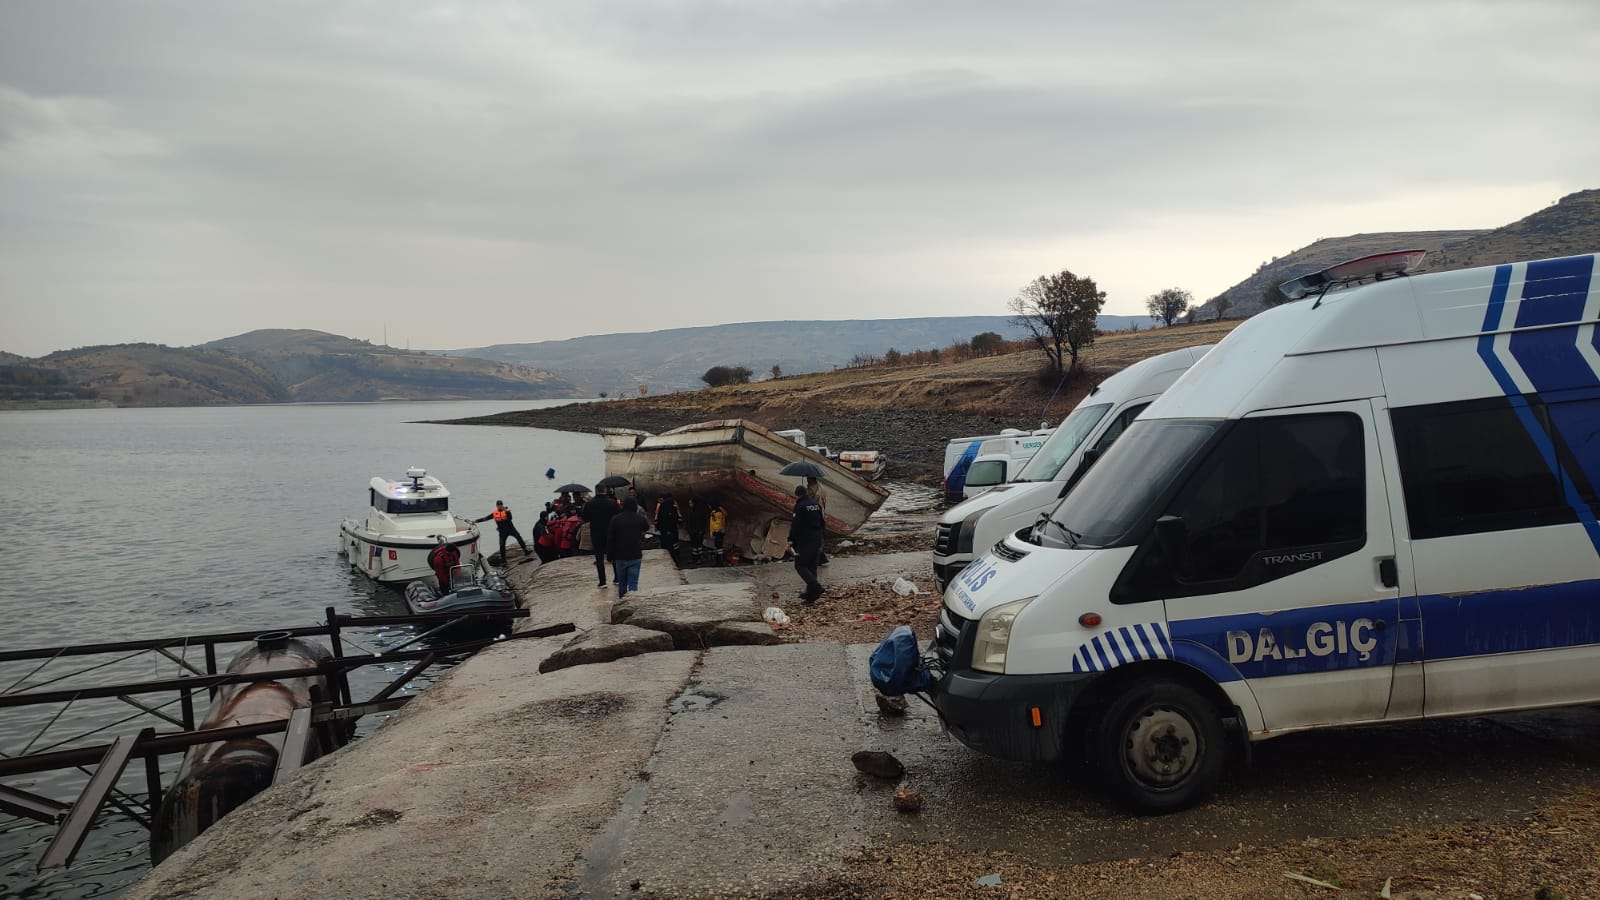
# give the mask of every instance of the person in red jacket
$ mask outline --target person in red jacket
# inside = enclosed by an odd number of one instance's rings
[[[460,551],[448,543],[443,535],[436,535],[436,547],[431,550],[427,560],[438,581],[440,596],[452,592],[452,571],[460,562]]]

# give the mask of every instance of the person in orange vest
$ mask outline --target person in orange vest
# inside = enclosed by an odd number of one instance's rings
[[[481,523],[493,519],[497,527],[499,538],[500,554],[504,562],[507,541],[507,537],[514,537],[518,543],[525,557],[529,555],[528,547],[513,522],[511,510],[506,506],[504,500],[497,500],[495,509],[489,514],[474,521]]]
[[[436,535],[436,545],[430,553],[427,559],[438,580],[440,596],[451,593],[452,589],[452,571],[460,562],[460,551],[448,543],[443,535]]]

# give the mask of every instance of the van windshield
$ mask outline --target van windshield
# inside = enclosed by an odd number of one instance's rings
[[[1211,436],[1222,426],[1224,420],[1166,419],[1149,421],[1137,420],[1054,509],[1039,539],[1045,546],[1068,547],[1103,547],[1119,545]]]
[[[1072,412],[1055,430],[1018,474],[1015,480],[1021,482],[1035,481],[1040,482],[1053,480],[1065,464],[1111,408],[1111,403],[1080,407]]]

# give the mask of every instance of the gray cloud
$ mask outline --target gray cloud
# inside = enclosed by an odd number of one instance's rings
[[[257,327],[312,327],[370,338],[403,322],[416,346],[445,347],[764,318],[999,313],[1013,288],[1034,274],[1069,266],[1111,290],[1111,311],[1136,312],[1145,293],[1176,284],[1208,296],[1267,258],[1324,235],[1398,228],[1495,226],[1572,190],[1595,186],[1600,8],[1588,3],[1117,4],[900,2],[665,2],[8,4],[0,7],[0,310],[7,349],[31,354],[79,344],[141,339],[190,344]]]

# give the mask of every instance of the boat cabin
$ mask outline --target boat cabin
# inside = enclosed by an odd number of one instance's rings
[[[406,480],[392,481],[381,476],[372,478],[369,485],[369,504],[368,527],[380,533],[411,532],[443,533],[454,532],[456,528],[449,510],[449,492],[438,479],[427,475],[424,468],[407,469]]]

